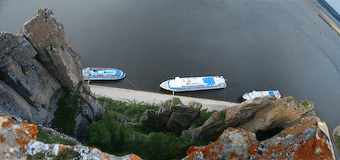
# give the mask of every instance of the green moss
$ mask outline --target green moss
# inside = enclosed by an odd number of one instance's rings
[[[56,49],[58,46],[59,45],[55,42],[54,42],[50,44],[50,48],[53,53],[55,48]]]
[[[10,53],[3,53],[3,55],[8,56],[6,57],[11,57]]]
[[[36,10],[35,16],[42,14],[46,8],[47,7],[43,7],[43,6],[39,8]]]
[[[62,133],[64,133],[71,136],[74,136],[75,120],[75,114],[77,109],[78,99],[79,98],[72,96],[69,92],[59,101],[58,106],[58,108],[54,115],[55,117],[52,121],[51,127]]]
[[[55,160],[66,160],[78,157],[81,155],[79,153],[74,151],[73,148],[67,148],[65,149],[64,149],[58,152],[58,155],[53,157],[52,159]]]
[[[294,98],[287,98],[286,103],[288,103],[294,100]]]
[[[306,108],[308,108],[310,106],[314,106],[314,103],[310,101],[306,100],[304,100],[300,103]]]
[[[70,148],[66,148],[60,151],[59,151],[57,156],[51,154],[51,152],[46,151],[42,151],[37,153],[33,156],[28,155],[27,158],[29,160],[45,159],[60,160],[76,159],[81,155],[78,152],[74,151],[72,147]]]
[[[170,100],[165,101],[163,105],[166,106],[170,106],[171,104],[176,105],[184,105],[178,97],[176,97]]]
[[[224,121],[225,120],[226,112],[225,110],[221,110],[220,112],[219,110],[219,118]]]
[[[48,144],[53,144],[53,143],[69,145],[75,145],[78,143],[75,141],[71,140],[67,140],[61,137],[61,135],[51,135],[53,136],[46,134],[47,133],[43,130],[39,130],[39,132],[37,134],[37,140]]]
[[[22,34],[23,32],[23,28],[21,28],[19,32],[19,34]]]
[[[207,109],[202,109],[204,110],[201,110],[199,115],[192,123],[190,127],[191,128],[196,128],[202,126],[206,120],[208,120],[214,112],[215,112],[217,111],[212,112],[208,112]]]
[[[28,67],[26,65],[22,65],[21,68],[21,69],[24,74],[28,71]]]
[[[28,155],[27,157],[27,160],[33,160],[44,159],[45,157],[46,151],[42,151],[37,153],[33,156]]]
[[[338,130],[334,135],[335,136],[333,136],[336,142],[336,144],[339,150],[340,150],[340,138]]]
[[[150,110],[157,111],[159,108],[159,106],[147,104],[145,103],[138,103],[134,102],[126,103],[128,102],[115,101],[109,98],[105,97],[100,97],[96,99],[106,108],[103,108],[107,111],[111,111],[120,113],[124,115],[131,120],[139,120],[140,118],[148,108]],[[110,114],[112,114],[112,112],[107,113]]]
[[[183,104],[180,99],[176,97],[177,98],[173,98],[173,104],[178,105],[183,105]]]
[[[306,100],[302,100],[300,101],[294,100],[294,104],[295,103],[297,107],[302,107],[307,110],[312,109],[314,107],[314,103],[310,101]]]

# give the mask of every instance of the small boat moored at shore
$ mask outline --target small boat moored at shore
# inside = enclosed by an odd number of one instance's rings
[[[90,80],[117,80],[122,79],[125,77],[125,73],[123,71],[113,68],[106,68],[92,67],[94,68],[86,67],[88,68],[83,68],[82,72],[85,80],[89,81]]]
[[[191,91],[204,90],[217,89],[224,88],[227,86],[225,80],[222,76],[206,76],[204,77],[184,77],[186,78],[175,77],[175,79],[171,79],[163,82],[160,84],[160,87],[166,90],[172,91],[174,92]]]
[[[248,100],[252,99],[253,98],[261,97],[270,95],[274,95],[277,99],[280,99],[281,97],[281,95],[278,90],[272,90],[268,91],[254,91],[245,93],[242,97],[243,99]]]

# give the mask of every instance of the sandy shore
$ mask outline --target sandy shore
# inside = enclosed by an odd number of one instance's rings
[[[140,91],[129,89],[110,87],[103,86],[93,85],[90,84],[91,91],[97,96],[103,96],[111,98],[114,100],[125,101],[135,101],[138,103],[143,102],[153,104],[160,104],[165,101],[173,98],[172,94],[171,93],[167,94],[156,93],[154,92]],[[182,96],[177,96],[175,95],[174,97],[178,97],[182,102],[182,103],[186,105],[193,101],[197,102],[202,104],[202,109],[208,109],[209,111],[216,110],[220,110],[239,104],[237,103],[224,101],[207,99],[203,98],[198,98]]]

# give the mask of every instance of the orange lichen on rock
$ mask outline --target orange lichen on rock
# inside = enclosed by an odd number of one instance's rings
[[[258,146],[258,142],[257,141],[253,141],[255,142],[251,143],[251,145],[248,149],[248,153],[250,154],[254,154],[253,155],[257,154],[257,150],[256,149]]]
[[[218,146],[218,150],[220,153],[223,149],[224,144],[220,144],[222,145]]]
[[[130,156],[130,160],[142,160],[142,158],[137,155],[133,154],[128,155]]]
[[[331,152],[327,143],[323,141],[321,137],[323,136],[321,132],[319,130],[317,133],[318,137],[315,137],[314,140],[303,143],[301,145],[295,153],[295,158],[298,159],[333,159],[332,152]]]
[[[59,145],[59,149],[58,150],[60,151],[66,149],[66,146],[64,145]]]
[[[208,144],[210,145],[195,147],[197,146],[190,146],[188,150],[187,151],[188,159],[190,159],[198,153],[202,153],[203,154],[203,158],[207,158],[208,157],[212,160],[219,159],[219,153],[213,150],[210,149],[213,149],[216,144],[214,143],[211,144]]]
[[[110,159],[110,157],[107,153],[103,152],[103,157],[106,159]]]
[[[28,142],[32,140],[36,140],[36,135],[38,132],[37,126],[34,124],[30,124],[26,122],[24,122],[24,124],[18,129],[16,133],[17,133],[17,138],[15,140],[21,147],[22,152],[25,152],[26,150],[25,148]]]
[[[196,146],[190,146],[188,150],[186,152],[187,155],[189,155],[196,151],[197,151]]]
[[[0,141],[1,143],[5,142],[5,139],[1,133],[0,137]]]
[[[237,159],[242,160],[237,153],[233,152],[231,152],[230,155],[229,159],[232,160],[233,159]]]
[[[13,120],[7,118],[7,121],[2,122],[1,126],[4,127],[9,126],[7,125],[13,124]]]
[[[205,158],[209,157],[211,159],[219,159],[217,158],[221,155],[219,153],[213,150],[221,140],[222,138],[222,136],[219,136],[219,137],[215,142],[205,146],[196,147],[194,146],[189,147],[189,151],[188,149],[187,154],[189,155],[193,153],[197,153],[197,151],[199,151],[203,153],[203,157]],[[223,143],[222,145],[218,147],[218,150],[223,150]]]
[[[257,153],[256,149],[258,145],[255,134],[251,132],[248,131],[248,132],[242,129],[234,128],[229,127],[228,129],[224,130],[223,134],[219,137],[216,141],[204,146],[191,146],[187,151],[187,155],[186,159],[190,160],[191,159],[201,158],[214,160],[219,159],[229,159],[227,158],[233,159],[246,158],[250,155],[247,153],[247,151],[254,155]],[[241,149],[239,149],[241,143],[245,145],[242,145]],[[239,150],[244,150],[245,152],[244,153]]]
[[[323,131],[316,127],[307,130],[303,132],[297,136],[290,136],[283,139],[281,138],[275,138],[270,140],[265,143],[261,142],[262,148],[261,150],[265,153],[258,156],[258,154],[254,155],[253,154],[253,158],[264,159],[299,159],[297,160],[304,159],[333,159],[332,148],[331,143],[329,138]],[[275,145],[269,145],[273,143]]]

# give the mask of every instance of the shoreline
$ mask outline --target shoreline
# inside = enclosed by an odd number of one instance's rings
[[[318,16],[324,21],[340,36],[340,26],[338,21],[324,8],[315,0],[305,0],[307,4],[311,7]]]
[[[164,102],[173,98],[179,98],[184,105],[188,105],[191,101],[197,102],[202,104],[202,108],[200,109],[208,109],[208,111],[212,111],[214,110],[219,111],[229,107],[240,104],[238,103],[219,100],[215,100],[204,98],[199,98],[184,96],[179,96],[175,95],[158,93],[154,92],[147,91],[143,91],[113,87],[102,86],[89,84],[92,93],[96,96],[104,96],[110,98],[114,100],[123,101],[125,102],[134,101],[137,103],[146,102],[144,103],[155,104],[160,104]]]

